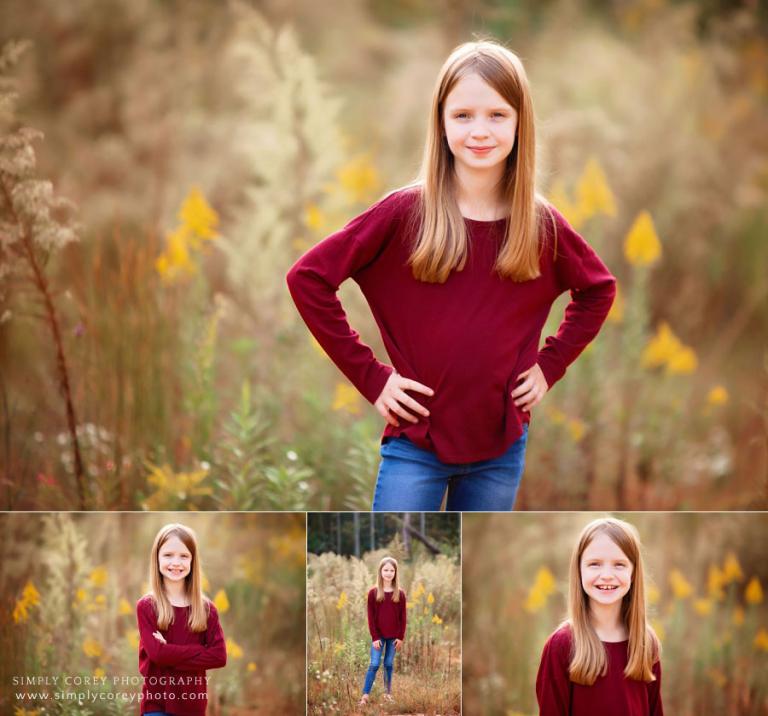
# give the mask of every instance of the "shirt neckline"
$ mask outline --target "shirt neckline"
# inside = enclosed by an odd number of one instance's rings
[[[508,217],[503,217],[498,219],[492,220],[479,220],[464,216],[461,217],[466,221],[474,224],[483,225],[491,225],[500,223],[506,221]]]

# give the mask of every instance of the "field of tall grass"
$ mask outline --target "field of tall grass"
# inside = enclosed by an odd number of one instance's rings
[[[432,558],[417,550],[411,562],[406,559],[399,541],[395,540],[390,548],[368,552],[360,559],[345,557],[328,552],[321,555],[308,555],[308,604],[307,617],[308,639],[308,714],[359,714],[362,710],[357,707],[369,661],[371,641],[367,623],[367,592],[374,585],[377,566],[383,556],[394,556],[400,564],[400,583],[407,596],[407,628],[403,647],[395,658],[392,685],[393,704],[383,702],[383,667],[379,669],[366,713],[400,714],[457,715],[461,712],[461,575],[457,559],[442,555]]]
[[[522,509],[749,509],[765,507],[768,494],[767,346],[766,139],[768,47],[762,15],[747,8],[716,13],[709,4],[631,1],[600,8],[586,1],[487,7],[479,13],[460,2],[444,13],[371,3],[328,16],[309,0],[291,3],[291,11],[211,2],[177,11],[162,3],[143,3],[128,12],[118,0],[79,0],[65,10],[30,14],[11,2],[0,9],[0,42],[28,38],[27,49],[9,44],[0,66],[0,500],[3,509],[368,509],[371,501],[382,421],[318,349],[290,302],[283,276],[296,258],[390,189],[410,181],[417,168],[431,87],[440,64],[455,43],[485,31],[508,43],[527,63],[538,116],[539,187],[602,255],[619,280],[619,296],[602,334],[534,412],[526,473],[518,499]],[[384,361],[388,360],[360,292],[345,284],[340,292],[352,324]],[[561,318],[565,297],[557,303],[546,330],[552,332]]]
[[[768,518],[765,514],[654,514],[633,513],[616,515],[637,526],[645,547],[650,621],[662,643],[662,693],[665,712],[677,716],[764,716],[768,711],[768,688],[764,677],[768,663],[768,607],[764,596],[768,581],[765,540]],[[536,716],[535,679],[544,642],[566,616],[568,562],[571,550],[581,528],[596,517],[592,513],[526,515],[465,515],[463,528],[464,618],[463,698],[466,712],[505,716]]]
[[[193,528],[198,535],[205,592],[217,606],[227,646],[227,667],[209,671],[209,715],[238,716],[303,712],[305,700],[304,676],[305,532],[304,515],[187,514],[0,515],[0,652],[0,711],[14,716],[136,714],[142,685],[138,669],[139,637],[136,618],[136,602],[148,589],[148,559],[155,533],[164,524],[177,520]],[[49,696],[23,700],[16,693],[41,694]]]

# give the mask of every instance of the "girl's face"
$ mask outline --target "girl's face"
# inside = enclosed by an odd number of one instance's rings
[[[385,583],[389,583],[395,578],[396,570],[394,566],[390,563],[385,563],[381,569],[381,574],[383,579]]]
[[[175,582],[184,580],[191,570],[192,556],[189,550],[185,545],[176,535],[171,535],[162,545],[159,550],[158,561],[160,572],[165,579]]]
[[[580,566],[582,586],[590,601],[602,605],[610,605],[621,601],[628,592],[632,583],[633,565],[627,556],[607,534],[601,533],[596,536],[583,551]]]
[[[478,171],[501,168],[514,147],[518,118],[518,113],[502,96],[477,74],[469,74],[459,80],[448,95],[444,103],[443,120],[445,135],[457,167],[465,170]]]

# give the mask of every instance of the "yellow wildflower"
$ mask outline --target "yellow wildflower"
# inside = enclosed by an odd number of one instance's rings
[[[748,604],[754,605],[762,603],[764,597],[762,588],[759,580],[757,577],[753,577],[748,584],[745,593],[745,597]]]
[[[668,374],[689,374],[694,373],[698,365],[698,360],[695,352],[689,347],[681,346],[679,350],[674,353],[669,359],[666,368]]]
[[[535,613],[545,606],[548,598],[555,591],[556,583],[554,576],[550,570],[546,567],[541,567],[537,572],[532,586],[528,594],[523,608],[530,613]]]
[[[662,623],[655,619],[651,621],[651,626],[654,632],[660,641],[664,641],[666,637],[666,631]]]
[[[625,239],[624,250],[625,256],[629,263],[636,266],[646,266],[655,263],[661,255],[661,245],[649,212],[643,211],[636,218]]]
[[[742,581],[744,577],[739,560],[733,552],[727,554],[723,568],[724,584],[729,584],[735,581]]]
[[[346,591],[342,591],[337,601],[336,606],[337,610],[342,610],[348,601],[348,597]]]
[[[361,401],[360,396],[356,389],[348,384],[339,382],[336,386],[332,408],[335,411],[343,410],[355,415],[361,414]]]
[[[118,607],[118,611],[120,615],[133,615],[133,609],[131,605],[125,598],[121,598]]]
[[[607,316],[608,321],[616,323],[620,323],[623,321],[625,305],[624,295],[618,283],[616,285],[616,292],[613,304],[612,305]]]
[[[768,652],[768,631],[764,628],[760,628],[755,637],[753,643],[755,648],[764,651]]]
[[[350,201],[358,203],[366,202],[379,191],[380,181],[378,173],[369,154],[362,154],[350,160],[337,171],[337,178],[340,186]]]
[[[225,613],[229,610],[230,604],[226,592],[222,589],[216,593],[213,602],[217,609],[221,613]]]
[[[37,606],[40,602],[40,594],[30,579],[25,585],[22,592],[22,599],[30,606]]]
[[[423,615],[428,615],[429,613],[429,608],[425,606],[423,609]]]
[[[106,674],[105,670],[101,667],[97,667],[93,672],[93,676],[97,678],[103,678]]]
[[[94,587],[101,588],[105,586],[108,578],[108,573],[106,567],[102,565],[97,567],[92,570],[88,578],[89,581]]]
[[[677,569],[674,569],[670,572],[669,579],[675,598],[680,599],[687,599],[693,592],[693,588],[681,572]]]
[[[103,655],[103,647],[99,642],[89,637],[84,640],[82,645],[82,649],[85,655],[89,657],[99,657]]]
[[[436,613],[432,618],[432,623],[439,625],[443,623],[443,621]]]
[[[701,616],[707,616],[711,614],[713,609],[713,603],[711,599],[705,598],[701,598],[694,600],[693,607],[697,614]]]
[[[561,410],[557,408],[553,407],[548,409],[548,415],[553,424],[557,425],[562,424],[566,422],[567,418],[566,414]]]
[[[566,219],[571,226],[576,230],[580,229],[583,223],[585,218],[579,205],[571,200],[567,193],[564,185],[561,180],[557,180],[553,185],[547,196],[550,201],[555,207]]]
[[[243,651],[241,647],[231,638],[227,638],[225,641],[227,654],[229,658],[238,659],[243,657]]]
[[[173,469],[167,464],[160,467],[147,463],[151,471],[148,477],[149,484],[155,487],[155,492],[144,502],[147,510],[156,510],[167,507],[168,503],[175,500],[187,501],[195,497],[212,495],[212,487],[200,485],[208,475],[208,468],[186,473],[174,473]]]
[[[641,360],[643,367],[652,368],[664,365],[669,374],[685,374],[693,372],[697,366],[697,358],[695,352],[690,348],[685,346],[676,336],[667,322],[662,321],[659,325],[657,332],[651,339],[642,353]]]
[[[646,592],[646,596],[649,604],[655,604],[659,602],[660,598],[660,591],[654,583],[650,583],[647,587]]]
[[[710,565],[708,573],[708,592],[710,597],[720,601],[725,597],[723,587],[725,583],[724,574],[716,565]]]
[[[126,631],[125,638],[129,645],[133,649],[137,649],[139,645],[140,639],[138,630],[135,629],[127,632]]]
[[[318,206],[314,204],[310,204],[305,208],[304,222],[307,227],[312,230],[318,230],[326,224],[326,216]]]
[[[576,443],[580,442],[583,438],[586,432],[586,424],[580,419],[575,418],[569,420],[567,424],[568,432],[572,441]]]
[[[337,655],[341,653],[344,649],[344,643],[340,642],[338,642],[334,644],[334,654]]]
[[[190,235],[193,248],[200,248],[200,240],[211,240],[215,238],[216,234],[215,228],[219,219],[218,214],[212,209],[199,189],[195,187],[189,193],[183,202],[178,214],[178,218]]]
[[[433,604],[435,600],[434,596],[432,592],[430,592],[427,597],[427,603],[431,605],[432,604]]]
[[[727,403],[729,399],[728,391],[721,385],[717,385],[708,392],[707,401],[708,405],[713,406],[719,406]]]
[[[247,665],[247,671],[250,672],[255,672],[257,669],[257,665],[253,662],[249,662]]]
[[[577,192],[581,213],[586,218],[599,214],[610,216],[616,216],[616,209],[614,197],[608,185],[604,171],[595,158],[590,158],[587,163],[577,185]]]
[[[23,588],[21,597],[16,602],[12,615],[15,624],[26,622],[29,616],[29,608],[40,604],[40,594],[29,579]]]

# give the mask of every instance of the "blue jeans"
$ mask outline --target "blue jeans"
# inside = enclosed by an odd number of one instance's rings
[[[377,511],[439,511],[446,489],[448,493],[446,507],[447,511],[509,511],[513,508],[524,467],[528,428],[527,422],[523,427],[523,434],[501,457],[465,464],[442,463],[433,452],[418,447],[406,437],[387,438],[380,448],[381,457],[372,510]]]
[[[384,658],[385,682],[386,693],[390,693],[391,689],[392,674],[395,654],[395,638],[389,639],[381,639],[381,649],[376,649],[371,643],[370,664],[365,679],[363,694],[369,694],[371,690],[378,670],[381,663],[382,654]]]

